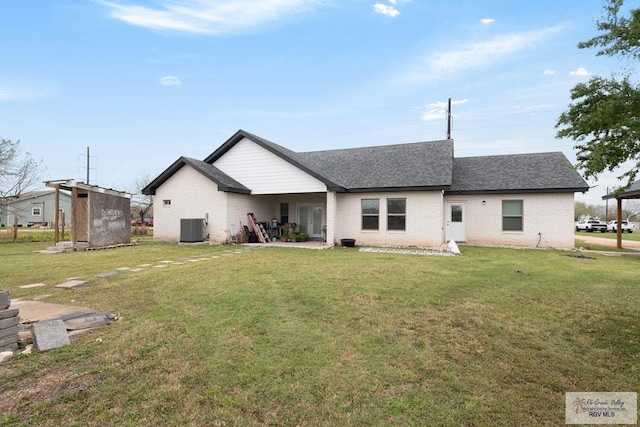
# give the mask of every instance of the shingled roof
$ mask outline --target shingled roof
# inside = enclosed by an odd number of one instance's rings
[[[540,192],[566,192],[587,191],[589,186],[561,152],[458,158],[453,158],[453,140],[448,140],[298,153],[243,130],[239,130],[203,161],[182,157],[175,162],[143,190],[143,194],[155,194],[156,189],[186,163],[217,184],[220,190],[248,194],[252,191],[211,164],[218,159],[245,137],[326,184],[328,190],[342,192],[390,191],[411,190],[442,190],[449,194]]]
[[[453,181],[451,187],[445,194],[502,193],[531,192],[566,192],[587,191],[589,187],[586,182],[561,152],[505,155],[459,158],[454,159],[453,174]]]
[[[412,189],[447,189],[451,184],[453,152],[453,142],[449,140],[438,141],[346,149],[298,153],[298,159],[309,167],[335,182],[347,191],[370,191]]]
[[[182,156],[177,160],[142,190],[142,194],[147,194],[154,195],[157,188],[173,175],[181,168],[185,165],[189,165],[197,171],[217,184],[220,191],[224,191],[245,194],[251,194],[251,190],[214,166],[203,161]]]

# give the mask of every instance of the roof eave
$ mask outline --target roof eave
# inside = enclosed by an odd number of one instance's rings
[[[586,192],[590,187],[577,187],[575,188],[553,188],[531,189],[498,189],[492,190],[488,189],[480,190],[445,190],[445,195],[464,195],[497,194],[532,194],[567,193]]]
[[[445,191],[450,186],[444,186],[440,185],[438,186],[408,186],[386,187],[375,187],[353,188],[346,188],[340,192],[349,193],[356,193],[379,192],[389,192],[412,191]]]

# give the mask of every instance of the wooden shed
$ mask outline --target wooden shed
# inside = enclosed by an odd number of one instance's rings
[[[70,180],[46,181],[45,186],[55,189],[56,216],[54,221],[55,235],[55,243],[59,242],[60,209],[58,207],[60,190],[66,190],[71,192],[72,217],[70,234],[72,244],[95,248],[131,243],[130,210],[130,204],[131,194],[111,189],[104,188]]]

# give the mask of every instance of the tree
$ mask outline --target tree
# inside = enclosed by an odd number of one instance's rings
[[[135,185],[137,190],[131,200],[132,214],[138,217],[143,224],[145,224],[145,220],[153,211],[153,196],[142,194],[142,190],[151,182],[150,176],[146,175],[137,179]]]
[[[19,199],[24,192],[33,188],[40,184],[41,169],[41,161],[35,161],[28,152],[23,154],[20,148],[20,141],[11,141],[0,137],[0,204],[4,213],[9,213],[9,203],[13,200]],[[14,222],[14,242],[17,238],[17,228],[18,212],[13,212]]]
[[[558,138],[571,138],[578,143],[574,147],[577,151],[577,166],[583,173],[586,178],[596,178],[605,171],[613,171],[627,162],[632,162],[633,166],[617,178],[627,181],[617,192],[621,192],[634,182],[640,170],[640,88],[632,79],[632,70],[623,71],[618,76],[614,75],[609,78],[594,76],[586,83],[577,84],[571,91],[571,102],[567,111],[563,112],[557,120],[556,126]],[[618,56],[637,61],[640,57],[640,9],[632,9],[628,18],[620,15],[624,0],[607,0],[602,21],[597,22],[597,28],[604,33],[578,44],[579,49],[599,47],[597,55]]]

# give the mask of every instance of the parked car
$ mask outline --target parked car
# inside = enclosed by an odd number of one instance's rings
[[[576,223],[576,231],[585,231],[590,232],[599,231],[604,234],[607,230],[607,224],[601,221],[593,219],[584,219]]]
[[[632,233],[634,229],[634,224],[630,223],[626,220],[621,221],[621,232],[624,233],[625,231],[629,233]],[[617,222],[616,220],[612,220],[608,222],[607,227],[607,231],[617,232],[618,227],[617,226]]]

